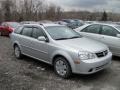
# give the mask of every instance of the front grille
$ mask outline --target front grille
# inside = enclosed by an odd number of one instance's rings
[[[96,52],[97,57],[101,58],[102,57],[106,56],[108,53],[108,51],[106,49],[105,51],[97,53]]]

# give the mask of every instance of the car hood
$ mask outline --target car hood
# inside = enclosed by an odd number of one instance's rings
[[[56,42],[60,44],[58,45],[61,45],[65,47],[66,48],[70,48],[81,51],[86,51],[94,53],[106,50],[109,48],[107,46],[101,43],[87,38],[83,37],[82,38],[70,39],[64,40],[60,40]]]

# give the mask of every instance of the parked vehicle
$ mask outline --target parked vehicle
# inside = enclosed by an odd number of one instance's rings
[[[37,22],[39,23],[37,24],[46,23],[55,23],[49,20],[42,20]]]
[[[55,24],[66,25],[66,27],[68,23],[67,23],[63,21],[58,21],[54,22]]]
[[[24,24],[37,24],[39,22],[31,21],[23,21],[19,23],[23,25]]]
[[[77,28],[84,25],[84,22],[83,21],[78,19],[74,19],[75,24],[75,28]]]
[[[66,26],[72,29],[75,29],[76,28],[76,24],[74,20],[70,19],[62,19],[63,22],[67,23]]]
[[[84,25],[83,21],[78,19],[63,19],[62,22],[63,20],[62,24],[64,22],[68,24],[64,24],[67,26],[72,29],[78,28],[79,27],[83,25]],[[61,22],[60,21],[60,23],[61,23]]]
[[[109,46],[110,50],[112,51],[113,55],[120,56],[120,25],[112,24],[97,23],[95,24],[85,25],[74,30],[78,31],[81,35],[82,35],[92,39],[97,40],[104,43]]]
[[[13,32],[15,28],[17,28],[20,24],[16,22],[3,22],[0,27],[0,35],[5,36],[9,36],[9,34]]]
[[[111,61],[112,54],[109,50],[107,46],[103,44],[98,42],[81,36],[80,34],[73,30],[65,26],[56,24],[48,24],[40,25],[34,24],[30,24],[28,25],[24,25],[18,29],[14,31],[11,35],[11,41],[12,39],[15,55],[17,58],[21,58],[23,56],[21,55],[26,55],[30,57],[34,58],[52,65],[54,66],[54,69],[56,73],[57,74],[63,78],[68,78],[72,73],[85,74],[91,74],[99,71],[104,69],[110,65]]]

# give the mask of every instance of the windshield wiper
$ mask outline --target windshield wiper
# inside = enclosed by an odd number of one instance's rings
[[[72,36],[74,37],[70,37],[69,39],[80,38],[79,36]]]
[[[70,38],[57,38],[59,39],[54,39],[57,40],[65,40]]]
[[[54,40],[64,40],[69,39],[80,38],[79,36],[72,36],[74,37],[66,38],[59,38]]]

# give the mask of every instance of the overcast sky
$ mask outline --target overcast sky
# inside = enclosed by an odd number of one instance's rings
[[[60,6],[66,11],[73,10],[82,10],[97,11],[103,11],[104,10],[112,12],[119,12],[120,14],[120,0],[46,0]]]

